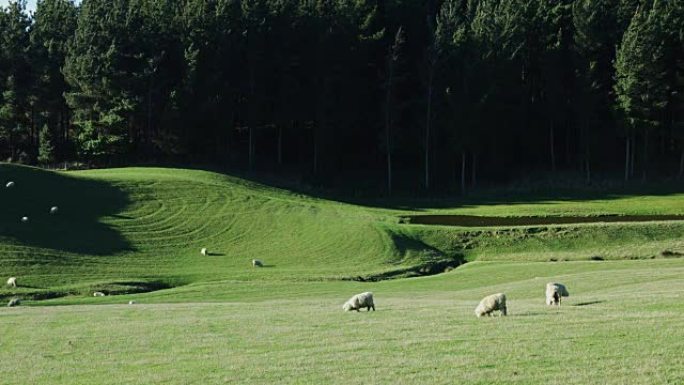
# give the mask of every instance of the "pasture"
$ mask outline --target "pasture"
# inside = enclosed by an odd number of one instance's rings
[[[0,182],[16,181],[14,188],[0,190],[0,275],[17,277],[18,288],[2,287],[1,298],[22,297],[22,307],[0,309],[0,383],[51,384],[327,383],[522,384],[679,384],[684,382],[684,243],[684,222],[673,221],[474,227],[413,225],[402,223],[402,217],[425,213],[493,216],[684,215],[684,193],[607,195],[576,199],[560,196],[532,200],[450,202],[447,207],[352,204],[310,196],[204,171],[150,168],[133,168],[54,173],[26,167],[0,165]],[[484,295],[502,291],[508,295],[510,316],[476,319],[472,311]],[[377,312],[342,313],[341,303],[360,291],[374,291]],[[571,293],[559,309],[544,306],[544,285],[551,280],[565,283]],[[465,264],[438,275],[418,276],[427,265],[454,260]],[[253,268],[251,259],[264,260],[264,268]],[[106,297],[92,297],[94,290],[108,293]],[[60,207],[56,216],[48,213],[52,205]]]

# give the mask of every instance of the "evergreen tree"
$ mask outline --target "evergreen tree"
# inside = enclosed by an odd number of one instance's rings
[[[263,101],[259,98],[264,94],[261,91],[262,84],[259,78],[267,73],[262,69],[266,61],[266,45],[265,41],[269,26],[267,22],[268,18],[268,12],[266,0],[247,0],[242,2],[242,9],[244,26],[243,36],[245,36],[247,77],[246,89],[247,101],[248,156],[248,162],[250,170],[254,168],[256,158],[255,149],[255,145],[257,128],[260,124],[259,111]]]
[[[612,107],[616,103],[613,89],[615,74],[614,64],[616,51],[629,20],[636,4],[634,0],[580,0],[573,3],[573,21],[575,29],[575,48],[578,65],[578,87],[575,100],[576,114],[579,118],[578,123],[582,157],[582,161],[589,180],[592,153],[600,154],[592,149],[598,149],[600,143],[604,143],[612,137],[614,121],[611,114]],[[633,146],[634,139],[627,135],[628,146]],[[604,145],[599,153],[609,153]]]
[[[243,0],[82,0],[39,0],[33,17],[27,14],[24,1],[11,1],[0,13],[0,156],[27,161],[82,158],[96,162],[158,160],[196,161],[300,173],[326,185],[377,179],[392,192],[420,179],[426,191],[449,187],[475,185],[479,176],[501,181],[523,171],[579,167],[590,181],[593,168],[614,172],[616,159],[624,153],[626,178],[633,174],[635,159],[645,172],[650,162],[677,164],[684,175],[683,3],[660,0],[429,0],[341,0],[337,1]]]
[[[32,92],[36,100],[35,107],[41,121],[53,131],[59,134],[53,144],[59,146],[60,150],[55,151],[64,156],[65,146],[69,140],[70,110],[63,96],[68,90],[68,85],[62,72],[68,48],[76,28],[77,8],[71,0],[42,0],[37,3],[36,11],[33,16],[33,23],[30,30],[31,48],[31,60],[34,69],[35,79]]]
[[[642,167],[643,177],[646,178],[648,166],[649,146],[649,138],[657,128],[663,124],[663,111],[668,104],[667,70],[664,34],[659,20],[661,9],[656,1],[653,9],[643,9],[637,12],[632,19],[622,41],[615,64],[617,81],[615,87],[617,98],[617,107],[621,111],[630,130],[640,133],[643,139],[643,158]]]
[[[665,73],[663,85],[668,91],[663,126],[664,130],[663,135],[679,144],[680,149],[678,177],[681,179],[684,175],[684,2],[665,2],[661,4],[664,9],[659,15],[659,27],[664,33],[664,61]]]
[[[33,101],[29,91],[32,80],[31,63],[29,56],[30,41],[28,33],[30,22],[25,10],[25,0],[10,2],[7,8],[2,8],[2,35],[0,39],[0,77],[0,88],[2,92],[2,98],[0,102],[0,135],[8,145],[8,149],[4,152],[11,158],[20,158],[23,162],[36,155],[33,150],[38,138],[35,126],[35,116],[33,112]]]
[[[465,163],[467,147],[467,130],[472,127],[469,120],[470,114],[469,81],[475,71],[467,4],[461,0],[448,0],[443,3],[437,16],[435,35],[435,43],[442,55],[442,65],[438,67],[440,81],[439,95],[443,97],[445,102],[438,110],[438,114],[443,119],[437,120],[444,128],[450,153],[455,154],[448,159],[454,166],[454,170],[460,170],[460,183],[461,193],[465,193]]]
[[[131,78],[132,62],[136,59],[127,54],[129,32],[128,28],[128,0],[85,0],[81,6],[74,38],[67,56],[64,72],[71,89],[67,94],[67,101],[74,114],[74,124],[77,130],[76,139],[79,154],[91,160],[111,160],[113,156],[122,155],[127,152],[131,135],[129,130],[133,113],[138,106],[126,84]]]
[[[392,180],[392,153],[394,142],[393,137],[395,134],[393,131],[395,109],[394,90],[396,86],[397,76],[397,66],[402,54],[401,50],[405,40],[403,28],[399,27],[394,35],[394,40],[388,51],[386,60],[387,70],[386,69],[387,76],[385,84],[385,96],[384,113],[385,117],[384,126],[384,144],[386,155],[387,179],[387,191],[391,196],[393,187]]]
[[[40,141],[37,160],[41,164],[49,165],[55,161],[55,156],[54,151],[53,141],[49,126],[46,123],[41,130],[39,135]]]

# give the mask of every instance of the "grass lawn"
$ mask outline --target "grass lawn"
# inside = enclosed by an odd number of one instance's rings
[[[631,214],[684,214],[684,193],[605,194],[587,198],[555,197],[535,201],[469,200],[446,207],[375,207],[327,200],[204,171],[150,168],[132,168],[56,173],[0,164],[0,182],[15,180],[16,187],[0,191],[0,277],[17,276],[19,288],[0,288],[0,298],[22,297],[24,306],[0,309],[0,384],[52,384],[379,383],[464,384],[684,384],[684,258],[684,222],[625,223],[467,228],[400,224],[402,215],[431,213],[498,216]],[[471,261],[445,274],[360,283],[349,278],[394,272],[456,257]],[[482,296],[502,291],[508,295],[509,317],[477,319],[472,312]],[[377,312],[343,313],[340,305],[351,295],[367,290],[375,292]],[[544,286],[549,280],[566,283],[571,295],[560,309],[544,306]],[[251,258],[264,260],[266,268],[251,268]],[[50,206],[59,205],[58,215],[49,215]],[[112,295],[91,297],[97,289]],[[200,256],[201,247],[209,248],[210,256]]]
[[[211,302],[193,301],[179,293],[186,303],[156,303],[165,297],[154,297],[135,305],[88,305],[10,308],[0,313],[3,330],[0,370],[4,383],[69,384],[308,383],[361,384],[373,383],[478,384],[512,383],[527,384],[680,384],[684,379],[684,262],[679,260],[662,261],[576,262],[557,264],[549,271],[544,263],[530,263],[523,267],[507,264],[474,262],[473,266],[439,276],[366,284],[355,283],[335,284],[331,293],[320,283],[299,283],[272,299],[258,298],[247,303],[224,301]],[[502,290],[508,293],[510,316],[475,319],[473,310],[482,295]],[[345,295],[366,288],[375,290],[377,312],[344,313],[340,310]],[[553,278],[574,288],[560,309],[543,305],[544,284]],[[199,292],[210,293],[215,286],[208,286]]]

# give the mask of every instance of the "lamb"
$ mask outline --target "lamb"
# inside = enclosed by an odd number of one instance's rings
[[[93,295],[95,297],[102,297],[106,295],[105,293],[98,291],[96,292],[94,292]]]
[[[10,188],[14,187],[15,183],[16,182],[10,181],[6,184],[6,188]]]
[[[7,305],[9,307],[14,307],[20,305],[20,299],[15,297],[10,300]]]
[[[563,284],[550,282],[546,286],[546,305],[556,305],[561,306],[561,297],[568,297],[569,293],[566,288]]]
[[[252,262],[253,267],[263,267],[263,263],[262,261],[257,259],[253,259]]]
[[[207,248],[202,248],[200,252],[202,254],[200,255],[207,256],[208,254]]]
[[[373,292],[365,292],[352,296],[348,301],[344,303],[343,308],[344,311],[356,310],[359,313],[359,309],[365,307],[369,312],[371,308],[375,311],[373,296]]]
[[[58,212],[58,208],[57,206],[53,206],[52,208],[51,206],[50,213],[51,214],[56,214]]]
[[[6,284],[15,288],[17,287],[17,281],[16,277],[10,277],[7,281],[7,283]]]
[[[504,293],[497,293],[483,298],[475,310],[475,314],[478,318],[484,315],[491,316],[491,313],[499,309],[500,315],[507,316],[506,297]]]

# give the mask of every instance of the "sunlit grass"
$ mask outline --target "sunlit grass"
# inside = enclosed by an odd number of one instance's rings
[[[133,168],[56,173],[0,164],[0,181],[15,180],[15,189],[0,189],[0,277],[17,276],[19,288],[0,288],[2,298],[21,297],[24,306],[0,309],[0,384],[209,384],[220,383],[349,384],[388,383],[453,384],[679,384],[684,382],[684,258],[684,225],[677,222],[591,224],[503,228],[464,228],[399,224],[401,215],[430,212],[501,216],[627,214],[684,214],[683,194],[602,197],[531,202],[468,203],[440,209],[369,207],[327,200],[209,172],[177,169]],[[433,258],[462,257],[472,261],[448,273],[433,276],[362,283],[345,279],[420,265]],[[477,319],[472,312],[483,295],[505,291],[509,302],[510,317]],[[377,312],[343,313],[340,305],[360,291],[374,291]],[[567,284],[571,295],[560,309],[544,306],[544,285],[551,280]],[[252,268],[252,258],[262,259],[268,267]],[[51,216],[46,209],[59,205],[59,215]],[[115,295],[92,297],[97,289]],[[23,214],[32,217],[27,224],[18,220]],[[200,256],[200,248],[207,247],[211,255]]]

